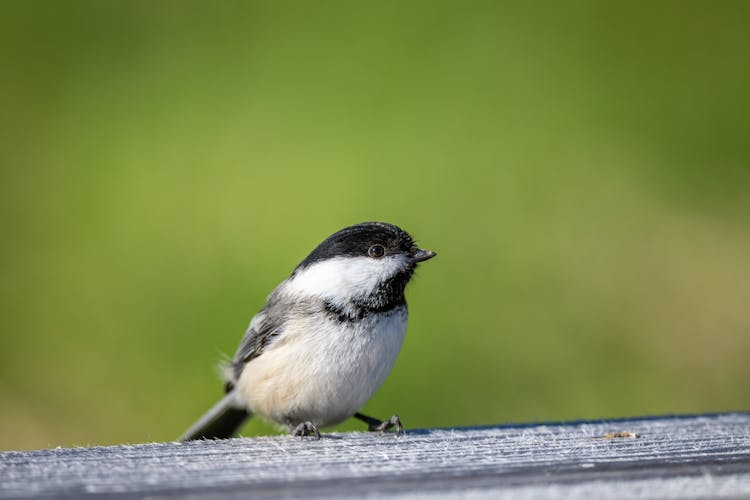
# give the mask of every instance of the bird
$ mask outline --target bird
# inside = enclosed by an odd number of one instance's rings
[[[393,429],[398,436],[405,431],[397,414],[384,421],[359,412],[382,384],[393,367],[405,337],[408,315],[405,290],[418,264],[434,257],[436,252],[419,248],[407,232],[392,224],[381,222],[365,222],[340,229],[316,246],[269,295],[265,304],[251,320],[232,360],[223,367],[225,396],[183,434],[180,440],[223,439],[234,436],[247,419],[254,415],[288,429],[292,436],[321,438],[320,428],[333,426],[353,416],[366,423],[368,430],[382,433]]]

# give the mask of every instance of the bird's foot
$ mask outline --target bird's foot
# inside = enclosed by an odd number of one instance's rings
[[[398,416],[394,415],[389,419],[382,422],[377,426],[375,428],[370,430],[379,432],[383,433],[391,429],[395,429],[395,435],[399,436],[404,434],[404,428]]]
[[[395,427],[395,435],[399,436],[404,434],[404,428],[397,414],[385,421],[370,417],[360,413],[355,413],[355,418],[359,419],[368,424],[368,431],[373,432],[379,432],[382,434]]]
[[[292,436],[299,436],[302,440],[306,436],[315,436],[318,441],[321,437],[321,434],[315,425],[311,421],[306,421],[296,426],[292,431]]]

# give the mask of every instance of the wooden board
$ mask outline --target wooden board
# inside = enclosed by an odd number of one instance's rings
[[[320,441],[283,436],[183,443],[166,443],[0,453],[0,497],[79,496],[86,494],[148,497],[242,497],[315,496],[328,497],[377,496],[501,498],[543,498],[569,496],[652,498],[750,497],[750,413],[519,425],[410,431],[403,437],[365,433],[326,434]],[[617,432],[632,433],[638,437],[615,437]]]

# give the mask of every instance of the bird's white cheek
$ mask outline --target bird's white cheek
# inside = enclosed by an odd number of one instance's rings
[[[406,267],[406,258],[398,255],[375,259],[364,257],[338,257],[318,262],[299,272],[287,283],[287,292],[302,295],[312,295],[333,298],[347,298],[364,296],[372,292],[379,284],[393,276]]]

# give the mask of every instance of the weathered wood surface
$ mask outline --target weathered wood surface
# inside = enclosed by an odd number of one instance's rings
[[[683,498],[750,497],[750,413],[560,423],[410,431],[403,437],[365,433],[327,434],[319,441],[282,436],[182,443],[169,443],[0,453],[0,497],[67,496],[97,495],[101,496],[174,497],[352,497],[361,495],[414,497],[523,498],[577,497],[606,498]],[[639,437],[602,438],[608,434],[624,431]]]

